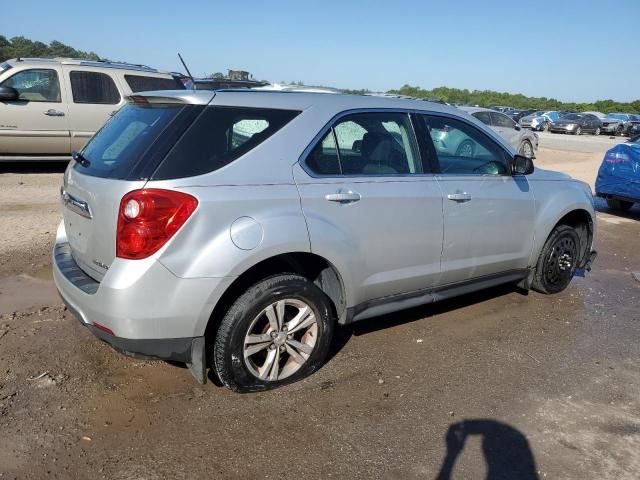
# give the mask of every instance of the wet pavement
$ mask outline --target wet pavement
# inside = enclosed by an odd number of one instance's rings
[[[51,286],[49,265],[39,251],[25,253],[21,270],[19,245],[0,269],[0,472],[3,478],[106,478],[110,479],[227,478],[546,479],[637,479],[640,468],[640,284],[632,274],[639,271],[640,207],[620,216],[599,203],[598,259],[592,272],[576,278],[565,292],[550,297],[505,286],[425,307],[377,318],[338,330],[331,357],[322,369],[302,382],[270,392],[237,395],[211,382],[198,386],[184,366],[125,358],[94,338],[57,300]]]

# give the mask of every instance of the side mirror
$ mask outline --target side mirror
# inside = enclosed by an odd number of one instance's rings
[[[0,101],[14,101],[19,99],[19,92],[15,89],[11,87],[7,86],[0,86]]]
[[[514,125],[514,129],[517,131],[521,130],[521,126],[517,123]]]
[[[512,166],[512,175],[528,175],[534,172],[534,168],[533,161],[531,158],[518,154],[516,154],[513,159]]]

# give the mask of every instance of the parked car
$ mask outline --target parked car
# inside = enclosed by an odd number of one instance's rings
[[[460,107],[460,109],[470,114],[485,124],[489,126],[506,140],[521,154],[533,159],[538,146],[539,140],[537,134],[522,128],[513,120],[505,114],[487,109],[476,107]],[[469,149],[472,144],[467,141],[467,137],[462,135],[454,141],[452,137],[456,131],[445,133],[450,138],[449,143],[456,146],[456,150],[461,149]]]
[[[629,210],[636,203],[640,203],[640,136],[636,136],[625,143],[618,144],[606,152],[596,180],[596,195],[605,199],[610,208],[623,211]]]
[[[514,107],[506,106],[491,106],[490,109],[504,113],[514,110],[516,109]]]
[[[609,117],[601,112],[582,112],[586,114],[590,114],[594,115],[600,119],[601,123],[601,133],[612,135],[622,135],[624,130],[623,121],[618,119]]]
[[[552,124],[560,119],[562,115],[561,112],[555,111],[539,111],[521,118],[519,121],[520,126],[524,128],[530,128],[535,131],[548,131]]]
[[[205,79],[195,79],[193,88],[196,90],[212,90],[229,89],[262,87],[269,84],[265,82],[254,80],[240,80],[225,78],[207,78]]]
[[[523,117],[534,113],[537,110],[531,109],[526,109],[522,110],[512,110],[504,113],[508,116],[516,122],[517,122]]]
[[[633,132],[639,130],[636,128],[640,123],[640,115],[636,115],[623,113],[611,113],[607,115],[608,118],[618,120],[622,122],[622,131],[618,134],[629,136],[633,135]]]
[[[64,301],[93,334],[128,355],[161,358],[187,363],[198,380],[204,383],[209,366],[233,390],[246,392],[269,389],[301,379],[320,368],[328,352],[334,327],[511,281],[547,294],[565,290],[578,268],[590,268],[596,223],[590,187],[563,174],[534,168],[531,159],[517,154],[512,145],[485,124],[453,107],[421,101],[371,96],[243,90],[147,93],[136,95],[99,131],[67,167],[62,184],[63,216],[53,248],[53,278]],[[441,131],[467,137],[473,148],[453,153]],[[370,360],[379,361],[379,351]]]
[[[147,66],[118,63],[70,59],[54,59],[22,58],[9,60],[0,65],[0,161],[70,160],[70,151],[80,150],[88,140],[125,102],[125,97],[131,93],[151,90],[184,89],[182,82],[171,74],[160,72]]]
[[[556,133],[568,133],[578,135],[585,133],[591,133],[595,135],[599,135],[601,130],[601,122],[595,115],[579,113],[570,113],[563,116],[558,120],[549,125],[549,131]]]

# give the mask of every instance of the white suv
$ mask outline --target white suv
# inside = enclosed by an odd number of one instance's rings
[[[125,97],[135,92],[185,88],[176,74],[164,73],[146,66],[110,62],[63,59],[17,58],[0,64],[0,161],[43,160],[69,160],[70,152],[81,149],[88,140],[125,102]]]

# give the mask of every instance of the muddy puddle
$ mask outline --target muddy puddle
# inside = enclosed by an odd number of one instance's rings
[[[0,315],[15,312],[30,310],[48,306],[61,304],[61,300],[57,293],[53,280],[52,275],[51,265],[46,265],[28,274],[23,273],[15,275],[0,278]]]

